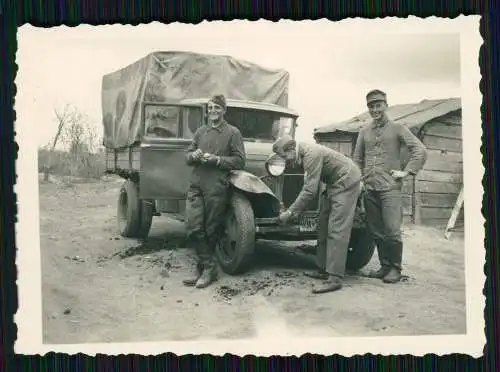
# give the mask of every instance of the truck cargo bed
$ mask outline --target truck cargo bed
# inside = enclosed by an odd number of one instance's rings
[[[139,145],[131,147],[120,149],[106,149],[106,173],[112,173],[119,174],[125,172],[138,172],[140,169],[140,146]]]

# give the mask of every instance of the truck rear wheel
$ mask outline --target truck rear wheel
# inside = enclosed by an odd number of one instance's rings
[[[151,226],[154,207],[152,201],[146,200],[141,200],[139,197],[139,193],[137,184],[130,180],[126,180],[123,184],[119,192],[117,212],[117,221],[119,232],[123,237],[132,238],[145,238],[148,234]]]
[[[231,197],[221,238],[217,244],[216,249],[216,256],[224,272],[231,275],[240,273],[247,268],[254,251],[255,237],[255,223],[253,209],[248,199],[238,192],[233,192]]]
[[[346,265],[346,269],[350,271],[358,271],[369,263],[374,253],[375,248],[375,244],[369,232],[366,228],[353,228],[351,234],[349,245]]]
[[[140,219],[141,217],[139,228],[135,237],[143,239],[149,235],[150,228],[151,228],[154,210],[154,200],[148,200],[140,199],[141,210],[140,213]]]

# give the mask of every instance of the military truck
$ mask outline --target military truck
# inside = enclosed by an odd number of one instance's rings
[[[294,201],[301,189],[304,181],[303,169],[286,169],[284,160],[272,154],[272,144],[277,137],[286,133],[295,136],[299,114],[288,106],[289,73],[284,70],[270,70],[253,63],[226,56],[169,51],[152,53],[128,66],[104,76],[102,83],[102,103],[107,172],[118,175],[124,179],[118,197],[117,218],[120,234],[125,237],[143,239],[148,236],[153,217],[164,213],[182,216],[185,212],[187,192],[191,169],[186,163],[186,149],[198,128],[206,123],[208,97],[222,93],[227,97],[226,120],[240,130],[243,135],[247,161],[244,170],[230,172],[231,195],[225,226],[221,226],[220,239],[216,252],[221,268],[228,274],[239,274],[250,266],[256,240],[316,240],[320,196],[311,202],[307,212],[297,221],[288,225],[281,225],[278,220],[279,213]],[[372,257],[375,247],[366,229],[362,209],[358,208],[355,224],[352,232],[347,263],[348,270],[357,270],[366,265]]]

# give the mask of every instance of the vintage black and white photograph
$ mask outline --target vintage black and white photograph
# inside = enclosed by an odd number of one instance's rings
[[[484,343],[484,219],[482,215],[481,96],[479,89],[479,17],[459,17],[455,19],[426,18],[328,21],[250,21],[94,26],[39,28],[28,25],[19,28],[17,53],[16,140],[20,147],[16,191],[18,200],[17,255],[19,299],[17,353],[44,353],[49,351],[120,354],[141,353],[286,354],[389,354],[462,353],[481,356]]]

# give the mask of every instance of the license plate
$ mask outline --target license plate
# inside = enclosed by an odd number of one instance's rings
[[[300,231],[307,232],[311,232],[316,230],[317,228],[317,217],[315,216],[304,216],[299,219],[299,225]]]

